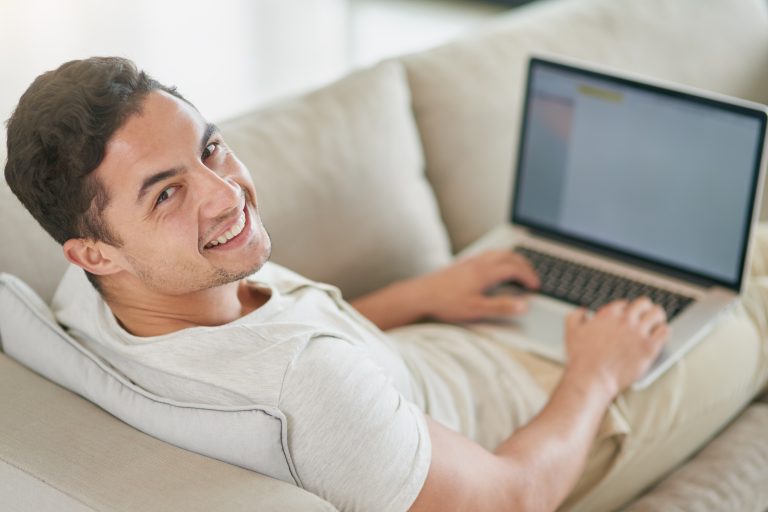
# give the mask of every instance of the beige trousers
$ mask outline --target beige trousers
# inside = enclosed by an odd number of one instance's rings
[[[712,438],[760,392],[765,389],[768,376],[768,226],[760,226],[754,247],[748,287],[741,303],[724,317],[707,337],[670,370],[645,390],[625,392],[614,402],[604,420],[581,479],[561,509],[576,512],[599,512],[616,510],[672,470]],[[562,371],[560,366],[520,351],[516,356],[545,390],[553,390]]]

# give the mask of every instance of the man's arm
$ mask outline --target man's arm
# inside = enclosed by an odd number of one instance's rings
[[[590,389],[595,383],[569,375],[564,377],[545,408],[530,424],[516,432],[493,453],[487,451],[472,441],[428,418],[428,423],[432,445],[432,459],[427,479],[418,498],[411,508],[412,512],[447,510],[458,511],[517,511],[526,512],[554,510],[575,484],[584,466],[588,452],[608,403],[608,393],[598,388]]]
[[[529,512],[554,510],[565,498],[575,485],[585,465],[588,453],[607,408],[613,398],[646,371],[660,350],[668,334],[663,310],[645,298],[633,302],[619,301],[606,306],[590,319],[582,309],[568,316],[566,331],[569,359],[561,381],[542,412],[526,426],[513,434],[493,454],[466,438],[428,419],[432,447],[432,459],[426,482],[411,510],[417,512],[437,510],[474,511],[516,510]]]
[[[488,289],[503,282],[512,280],[522,283],[525,287],[534,289],[539,286],[539,280],[530,264],[520,255],[509,250],[495,250],[462,259],[441,270],[422,276],[398,282],[351,302],[356,309],[382,329],[387,329],[409,324],[427,317],[450,322],[468,321],[484,317],[519,314],[526,311],[526,298],[507,295],[488,296],[484,294]]]

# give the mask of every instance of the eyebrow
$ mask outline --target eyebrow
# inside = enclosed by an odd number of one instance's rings
[[[182,167],[177,167],[155,173],[147,177],[143,180],[138,192],[136,202],[141,203],[149,190],[158,183],[186,172],[186,169]],[[199,153],[202,154],[209,140],[214,133],[218,132],[218,127],[213,123],[207,123],[202,137],[200,143]]]

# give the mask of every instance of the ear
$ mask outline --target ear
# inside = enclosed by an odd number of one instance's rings
[[[82,268],[88,272],[95,275],[108,275],[116,273],[123,269],[110,254],[109,245],[102,242],[82,238],[68,239],[63,245],[63,251],[65,256],[68,261]]]

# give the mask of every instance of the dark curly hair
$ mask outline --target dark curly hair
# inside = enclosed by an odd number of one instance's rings
[[[102,184],[91,174],[102,162],[108,141],[131,115],[139,113],[144,97],[153,90],[161,90],[187,101],[172,87],[164,86],[136,67],[132,60],[116,57],[95,57],[87,59],[71,61],[37,77],[21,98],[7,125],[7,162],[5,168],[5,178],[14,193],[44,229],[60,244],[71,238],[87,238],[119,246],[123,243],[110,229],[101,216],[109,201],[108,193]],[[89,280],[99,289],[95,276],[87,273]]]

